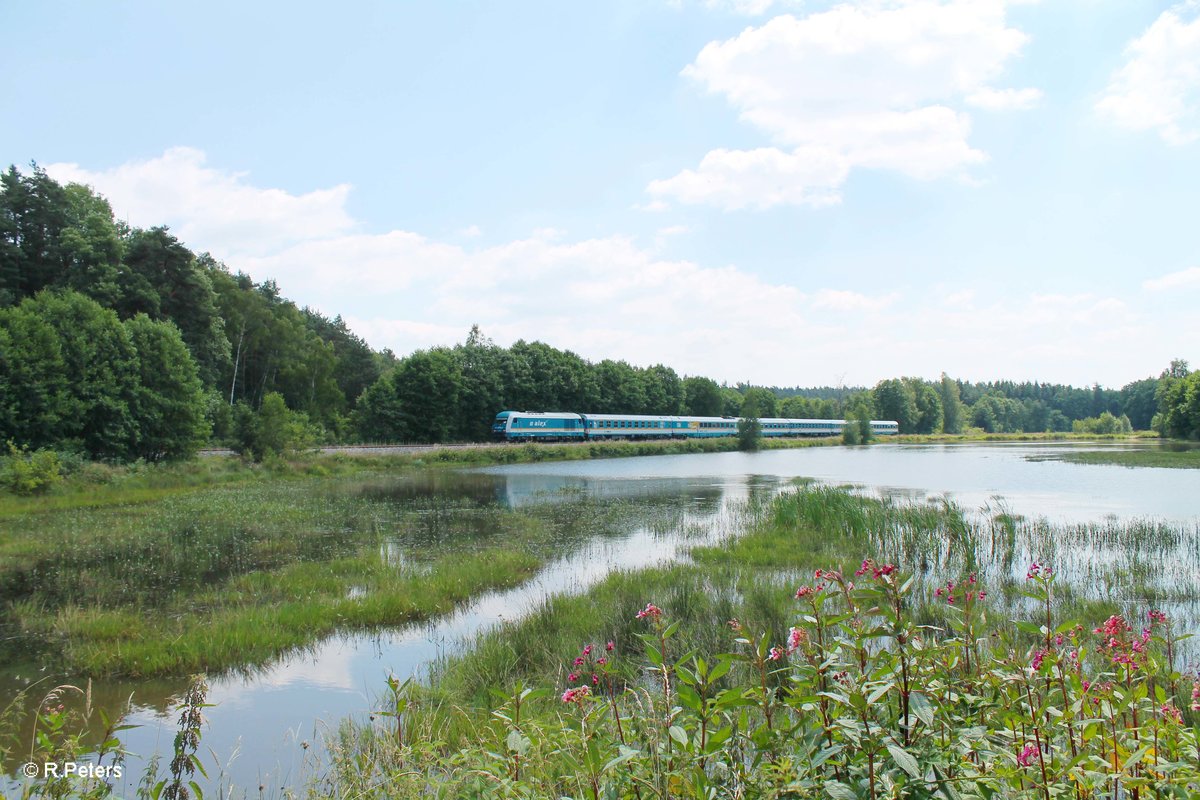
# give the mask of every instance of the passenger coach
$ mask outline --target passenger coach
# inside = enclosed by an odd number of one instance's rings
[[[501,411],[496,417],[492,428],[493,438],[510,441],[634,440],[736,436],[739,418],[731,417],[660,416],[648,415],[588,414],[569,412]],[[832,436],[842,435],[845,420],[759,418],[763,437]],[[875,435],[893,435],[898,433],[898,422],[876,419],[870,423]]]

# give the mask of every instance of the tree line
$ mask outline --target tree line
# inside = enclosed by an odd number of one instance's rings
[[[1132,382],[1119,390],[1038,383],[970,383],[951,379],[895,378],[868,387],[779,388],[721,384],[704,376],[682,376],[664,364],[642,367],[611,359],[594,362],[537,341],[498,347],[475,326],[462,344],[419,351],[398,359],[390,350],[374,351],[344,323],[282,297],[276,284],[232,271],[207,253],[194,254],[165,227],[135,228],[116,219],[107,200],[84,185],[58,183],[35,165],[25,173],[11,167],[0,175],[0,440],[25,449],[56,448],[95,458],[120,460],[184,458],[206,443],[228,444],[255,456],[314,442],[427,442],[484,440],[498,410],[571,410],[607,413],[897,420],[902,433],[961,432],[971,428],[994,432],[1070,430],[1083,420],[1086,430],[1155,429],[1166,435],[1192,439],[1200,435],[1200,379],[1179,361],[1158,377]]]
[[[390,351],[375,352],[338,317],[331,319],[282,297],[273,281],[257,283],[243,273],[233,273],[207,253],[194,254],[164,227],[133,228],[116,219],[108,202],[85,185],[60,185],[35,164],[26,174],[12,167],[0,175],[0,438],[22,446],[72,449],[94,458],[152,460],[185,456],[207,441],[232,439],[252,450],[261,409],[285,410],[282,427],[317,438],[341,439],[353,435],[350,420],[358,396],[396,362]],[[278,428],[274,416],[261,422]]]

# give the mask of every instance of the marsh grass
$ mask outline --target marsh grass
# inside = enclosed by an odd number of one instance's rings
[[[1200,448],[1181,446],[1173,447],[1168,445],[1151,449],[1125,450],[1095,450],[1049,454],[1041,454],[1026,457],[1032,461],[1045,461],[1052,460],[1070,463],[1094,465],[1121,466],[1131,468],[1153,468],[1200,469]]]
[[[717,653],[729,648],[728,621],[733,619],[780,642],[796,617],[792,593],[819,568],[853,571],[863,552],[908,565],[915,580],[910,599],[913,617],[925,625],[946,626],[945,603],[934,596],[936,588],[974,573],[991,588],[990,611],[997,619],[1015,619],[1037,610],[1024,591],[1025,571],[1032,560],[1055,564],[1060,578],[1054,599],[1056,616],[1092,620],[1123,612],[1138,617],[1151,607],[1169,610],[1183,630],[1200,627],[1196,613],[1200,587],[1193,580],[1200,571],[1200,530],[1148,520],[1062,525],[1014,516],[1000,506],[972,513],[944,500],[916,504],[865,496],[846,487],[827,487],[799,480],[797,489],[739,521],[746,534],[691,548],[685,563],[615,573],[582,594],[550,597],[523,619],[477,635],[461,655],[448,657],[433,667],[430,692],[440,706],[455,709],[455,725],[442,733],[453,743],[465,744],[496,702],[495,690],[520,683],[562,685],[565,675],[563,655],[584,642],[612,641],[635,660],[645,655],[635,614],[650,600],[680,625],[674,640],[677,652]]]
[[[691,561],[614,574],[579,596],[553,596],[523,619],[477,636],[464,653],[437,664],[429,686],[409,686],[402,743],[383,728],[345,723],[330,746],[332,765],[313,797],[1086,797],[1104,799],[1189,795],[1196,788],[1196,733],[1191,729],[1199,689],[1183,674],[1178,634],[1196,628],[1195,620],[1172,617],[1171,628],[1158,627],[1145,655],[1126,668],[1086,640],[1097,621],[1123,629],[1163,603],[1195,604],[1198,530],[1150,521],[1055,526],[1009,514],[1002,506],[969,513],[948,502],[908,504],[862,496],[849,489],[804,485],[778,500],[747,534],[691,550]],[[583,644],[611,642],[618,658],[604,667],[587,666],[573,682],[571,659]],[[865,552],[915,566],[894,578],[851,577]],[[947,601],[947,585],[987,586],[989,599]],[[600,683],[578,706],[563,687],[589,685],[587,671],[599,669]],[[1054,578],[1029,564],[1055,563]],[[799,584],[812,600],[793,597]]]

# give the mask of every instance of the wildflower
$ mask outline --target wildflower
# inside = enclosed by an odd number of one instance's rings
[[[986,593],[982,590],[977,593],[977,599],[981,601],[986,597]]]
[[[598,685],[599,681],[599,678],[597,674],[593,673],[591,677],[592,677],[592,685],[594,686]]]
[[[1094,629],[1094,633],[1098,633],[1110,638],[1114,637],[1131,630],[1131,628],[1122,615],[1113,615],[1102,625]]]
[[[650,618],[657,618],[661,616],[662,612],[658,607],[651,603],[648,603],[645,609],[637,613],[636,617],[637,619]]]
[[[605,648],[607,652],[612,652],[615,648],[615,643],[611,640],[606,643]]]
[[[1035,672],[1040,670],[1045,657],[1047,655],[1048,651],[1044,649],[1038,649],[1035,654],[1031,664],[1032,668]]]
[[[1168,703],[1162,705],[1160,711],[1164,717],[1172,719],[1178,724],[1182,724],[1182,715],[1181,711],[1168,702]]]
[[[801,599],[813,593],[814,589],[810,586],[801,586],[797,591],[795,595],[795,599]]]
[[[944,587],[938,587],[935,591],[935,597],[941,598],[945,592]]]
[[[570,673],[568,677],[568,681],[572,683],[578,681],[579,677],[579,673]]]
[[[1082,683],[1082,688],[1084,692],[1088,692],[1091,687],[1091,682],[1085,679]]]
[[[947,603],[952,604],[956,603],[955,602],[955,597],[952,595],[948,595],[947,598]]]
[[[807,633],[803,630],[796,627],[791,627],[788,639],[787,650],[789,654],[793,653],[803,644],[808,640]]]
[[[1061,646],[1064,642],[1063,634],[1059,633],[1054,636],[1054,641],[1057,646]]]
[[[1191,705],[1190,707],[1192,711],[1200,711],[1200,683],[1195,683],[1194,681],[1191,696]]]
[[[602,665],[607,664],[608,660],[604,657],[599,657],[596,662],[598,665]]]
[[[976,579],[976,575],[975,573],[971,573],[968,578],[968,582],[971,584],[975,584],[977,582]]]
[[[767,657],[768,660],[776,661],[781,659],[783,657],[784,653],[783,649],[776,647],[772,647]]]
[[[589,687],[585,686],[567,689],[563,694],[561,699],[563,703],[581,702],[590,692]]]
[[[583,648],[582,655],[586,657],[590,655],[593,649],[593,645],[589,644]]]
[[[1033,764],[1038,754],[1037,748],[1032,744],[1027,744],[1017,758],[1018,764],[1022,767],[1029,767]]]
[[[573,666],[581,666],[585,663],[585,659],[581,656],[574,659]]]
[[[1159,610],[1152,610],[1147,613],[1152,626],[1155,624],[1165,624],[1167,620],[1165,613]]]
[[[1033,579],[1038,576],[1042,569],[1042,568],[1037,562],[1033,562],[1027,571],[1026,579],[1029,580]]]

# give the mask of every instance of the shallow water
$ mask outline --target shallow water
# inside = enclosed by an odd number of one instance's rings
[[[453,549],[494,533],[496,517],[506,509],[526,510],[546,520],[555,530],[547,564],[533,579],[513,589],[484,594],[456,612],[431,622],[379,632],[338,635],[257,668],[212,679],[203,744],[212,787],[232,782],[249,796],[276,794],[281,787],[301,785],[319,771],[321,735],[333,732],[344,717],[363,718],[376,707],[387,676],[424,675],[431,663],[498,621],[516,619],[553,593],[584,590],[614,569],[630,569],[673,560],[685,548],[737,533],[751,498],[768,497],[800,476],[913,500],[943,497],[969,509],[1003,510],[1065,524],[1144,518],[1180,523],[1194,531],[1200,516],[1200,470],[1133,469],[1033,460],[1071,448],[1106,446],[1071,443],[1006,443],[957,445],[878,445],[854,448],[839,447],[514,465],[459,473],[433,472],[409,478],[353,485],[362,502],[394,504],[401,522],[385,535],[380,557],[400,564],[411,546]],[[170,751],[175,718],[164,711],[186,681],[148,682],[109,682],[96,688],[97,704],[116,711],[132,693],[134,706],[126,722],[138,726],[121,737],[132,753],[123,790],[131,793],[150,753]],[[34,675],[0,677],[0,702]]]

